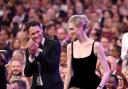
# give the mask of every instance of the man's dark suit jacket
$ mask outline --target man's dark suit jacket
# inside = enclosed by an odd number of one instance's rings
[[[43,88],[39,88],[42,89],[63,89],[63,86],[61,78],[59,74],[59,66],[60,56],[61,50],[61,46],[59,42],[60,41],[56,41],[45,38],[45,41],[43,47],[41,47],[42,51],[42,53],[41,51],[37,57],[36,56],[34,62],[31,63],[29,60],[29,53],[30,52],[26,51],[26,63],[25,67],[24,72],[27,77],[33,76],[33,79],[31,89],[40,89],[36,87],[36,81],[38,74],[39,70],[38,72],[37,62],[36,64],[37,60],[40,64],[41,66],[41,75],[43,83]]]

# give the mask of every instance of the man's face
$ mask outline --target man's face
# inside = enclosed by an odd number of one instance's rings
[[[57,34],[58,39],[60,40],[64,40],[66,35],[65,31],[63,30],[65,29],[58,29]]]
[[[8,40],[8,36],[6,32],[3,30],[2,29],[0,33],[1,37],[1,40],[4,41]]]
[[[18,75],[22,73],[22,66],[20,62],[16,60],[14,61],[12,61],[11,66],[11,71],[12,75]]]
[[[42,40],[43,34],[42,35],[43,30],[38,26],[33,26],[29,28],[29,38],[31,39],[38,44],[40,44]]]

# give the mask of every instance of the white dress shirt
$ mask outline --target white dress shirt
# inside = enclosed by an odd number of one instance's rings
[[[128,33],[124,33],[122,37],[122,44],[121,53],[121,57],[124,61],[125,60],[127,59],[128,49]]]

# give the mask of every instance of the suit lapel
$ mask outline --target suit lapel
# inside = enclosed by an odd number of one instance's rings
[[[46,52],[48,51],[50,47],[49,46],[49,39],[45,38],[45,40],[43,48],[44,53],[48,53]]]

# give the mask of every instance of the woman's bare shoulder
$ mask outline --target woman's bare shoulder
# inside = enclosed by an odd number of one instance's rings
[[[94,53],[97,54],[97,52],[103,48],[101,44],[101,43],[96,41],[94,44]]]
[[[70,42],[67,46],[67,49],[71,48],[71,44]]]
[[[72,43],[74,47],[75,46],[79,43],[76,41],[69,43],[67,46],[68,49],[72,49],[71,48]]]
[[[94,47],[97,48],[102,47],[101,43],[97,41],[94,43]]]

